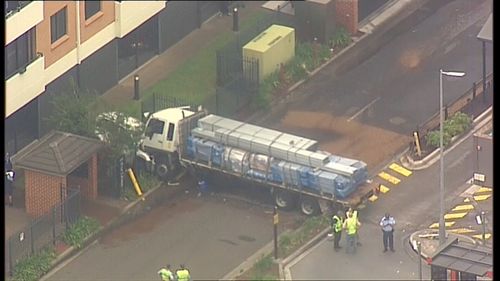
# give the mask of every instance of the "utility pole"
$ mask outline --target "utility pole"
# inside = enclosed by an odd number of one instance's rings
[[[277,259],[278,259],[278,231],[277,227],[279,222],[279,216],[277,212],[277,206],[274,206],[273,219],[273,223],[274,229],[273,227],[274,237],[274,258]]]

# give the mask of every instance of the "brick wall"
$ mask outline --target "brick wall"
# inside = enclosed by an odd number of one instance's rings
[[[60,190],[61,184],[66,187],[66,178],[62,177],[43,174],[42,173],[30,170],[25,170],[25,196],[26,212],[35,218],[45,214],[56,204],[60,202],[60,196],[61,198]]]
[[[335,0],[336,17],[336,21],[338,25],[345,27],[350,34],[356,34],[358,29],[358,0]]]

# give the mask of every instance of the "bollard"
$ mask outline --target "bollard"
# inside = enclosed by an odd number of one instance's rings
[[[277,259],[278,259],[278,232],[277,228],[279,221],[279,216],[277,212],[277,206],[274,206],[273,219],[273,226],[274,226],[273,230],[274,234],[274,258]]]
[[[134,77],[134,100],[139,100],[139,75],[135,74]]]
[[[233,30],[234,32],[238,32],[239,30],[239,24],[238,13],[238,9],[236,6],[233,10]]]

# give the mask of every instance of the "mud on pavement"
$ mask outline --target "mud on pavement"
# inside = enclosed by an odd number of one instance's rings
[[[329,113],[308,111],[296,111],[288,110],[282,118],[278,118],[273,121],[275,129],[284,131],[314,139],[319,142],[319,148],[334,154],[359,160],[366,162],[371,173],[377,170],[380,165],[382,165],[393,158],[395,154],[404,150],[411,140],[411,137],[380,128],[364,124],[354,120],[349,120],[342,116],[335,116]]]

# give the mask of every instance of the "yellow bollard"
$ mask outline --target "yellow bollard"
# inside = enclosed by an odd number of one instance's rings
[[[127,172],[132,182],[136,192],[139,195],[137,196],[142,196],[143,194],[138,183],[132,170],[133,169],[129,169],[131,168],[127,169]]]

